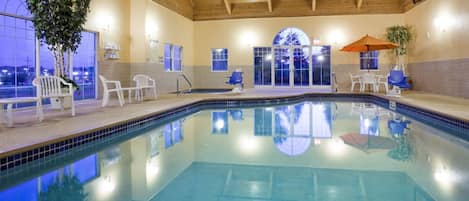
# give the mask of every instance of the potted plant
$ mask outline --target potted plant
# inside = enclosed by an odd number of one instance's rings
[[[36,37],[43,43],[48,45],[48,49],[52,52],[54,60],[54,75],[62,78],[67,82],[72,84],[78,90],[78,85],[73,80],[66,76],[65,72],[68,72],[69,66],[65,66],[65,53],[75,53],[81,42],[81,34],[84,29],[83,26],[86,21],[88,12],[90,11],[90,0],[26,0],[27,6],[34,17],[32,21],[34,25]],[[71,104],[71,99],[68,104],[64,102],[64,107]],[[57,103],[57,100],[51,100],[51,103]]]
[[[404,26],[400,25],[395,25],[397,26],[392,26],[387,28],[386,32],[386,36],[388,40],[399,45],[399,47],[394,49],[394,54],[396,55],[396,59],[397,65],[398,67],[405,71],[405,57],[408,53],[408,46],[412,39],[411,27],[407,25]]]

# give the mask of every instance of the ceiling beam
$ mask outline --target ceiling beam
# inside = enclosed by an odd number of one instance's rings
[[[360,9],[361,9],[363,2],[363,0],[357,0],[357,8]]]
[[[230,13],[230,16],[232,12],[231,5],[231,4],[229,0],[224,0],[224,2],[226,9],[229,15]]]
[[[312,0],[312,11],[316,11],[317,3],[317,1],[316,0]]]
[[[268,4],[269,12],[273,12],[272,4],[272,0],[268,0],[267,2]]]

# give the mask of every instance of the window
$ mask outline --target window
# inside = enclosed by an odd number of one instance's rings
[[[32,22],[26,19],[0,15],[0,42],[1,46],[0,55],[0,98],[27,97],[35,96],[36,92],[35,88],[32,84],[36,74],[35,55],[35,41],[34,30]],[[34,104],[32,103],[14,105],[18,107],[30,106]]]
[[[217,49],[212,49],[212,71],[215,72],[224,72],[228,71],[228,49],[224,48],[215,48]]]
[[[360,55],[360,69],[363,70],[378,70],[378,63],[379,51],[371,51],[367,52],[361,52]]]
[[[297,28],[286,28],[282,30],[274,37],[273,44],[275,46],[301,45],[309,45],[311,44],[309,38],[309,37],[306,33],[301,30]]]
[[[54,75],[54,65],[52,53],[48,50],[47,45],[42,45],[36,51],[37,47],[33,24],[31,21],[32,16],[29,12],[23,0],[10,0],[8,1],[0,1],[0,42],[1,46],[0,53],[0,98],[7,98],[36,96],[36,89],[32,84],[37,72],[41,75]],[[67,75],[75,80],[80,86],[80,90],[76,92],[75,97],[76,100],[95,98],[96,94],[95,92],[96,46],[96,34],[89,32],[82,32],[82,42],[79,47],[77,53],[72,57],[73,65],[73,75],[68,75],[70,71],[65,72]],[[36,103],[23,103],[14,105],[15,108],[20,107],[32,106]],[[40,60],[40,65],[36,66],[36,60]],[[44,100],[43,104],[48,104],[50,100]],[[39,51],[39,58],[36,57],[36,52]]]
[[[166,72],[181,72],[182,70],[182,46],[175,45],[167,43],[166,42],[164,49],[164,67]]]

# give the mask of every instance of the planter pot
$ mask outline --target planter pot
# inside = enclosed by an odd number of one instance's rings
[[[72,100],[71,102],[71,97],[64,97],[62,98],[50,98],[51,104],[51,108],[56,109],[61,109],[62,101],[63,103],[64,110],[65,109],[71,108]]]
[[[68,109],[71,108],[72,100],[72,98],[68,96],[69,97],[55,98],[50,98],[51,106],[51,108],[56,109],[61,109],[62,101],[64,109]],[[63,93],[66,93],[67,89],[62,89]]]

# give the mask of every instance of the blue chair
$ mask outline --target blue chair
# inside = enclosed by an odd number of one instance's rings
[[[390,133],[394,136],[400,136],[404,134],[406,129],[408,129],[408,125],[410,124],[410,121],[406,120],[392,119],[394,120],[388,120],[388,128],[390,129]]]
[[[241,90],[243,87],[244,89],[243,76],[243,72],[239,71],[234,71],[230,77],[227,77],[230,79],[225,83],[227,84],[235,86],[238,85],[242,88],[238,89]]]
[[[240,121],[244,120],[243,113],[243,111],[241,110],[230,110],[230,114],[233,120],[236,121]]]
[[[407,81],[407,77],[405,77],[404,72],[401,70],[391,70],[391,71],[388,77],[388,84],[391,86],[393,86],[393,88],[388,94],[394,95],[398,95],[398,97],[401,93],[401,89],[410,89],[411,87],[411,86]]]

